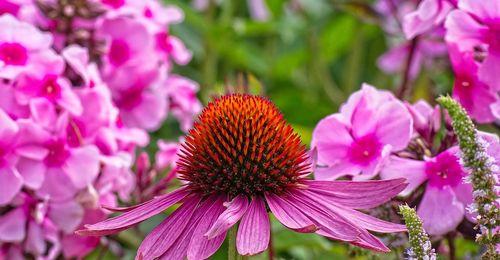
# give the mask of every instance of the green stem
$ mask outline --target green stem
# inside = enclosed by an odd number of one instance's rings
[[[228,260],[241,260],[245,259],[243,256],[239,255],[236,246],[236,239],[238,226],[236,225],[234,225],[229,231],[227,236],[228,238]]]

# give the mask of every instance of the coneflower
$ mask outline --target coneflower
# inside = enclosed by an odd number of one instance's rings
[[[236,239],[236,248],[240,255],[255,255],[267,249],[270,237],[269,209],[284,226],[298,232],[315,233],[337,240],[346,241],[352,244],[373,250],[385,252],[390,251],[382,242],[367,231],[386,232],[405,231],[405,226],[383,221],[358,211],[375,207],[391,199],[407,186],[403,179],[355,182],[351,181],[317,181],[306,178],[311,171],[310,162],[306,148],[280,112],[268,99],[258,96],[234,94],[221,97],[208,104],[188,134],[179,154],[179,177],[185,181],[184,187],[131,208],[119,216],[86,227],[78,234],[95,236],[112,234],[128,228],[163,211],[176,203],[182,204],[149,234],[142,243],[137,252],[137,259],[184,259],[205,259],[215,253],[223,242],[229,229],[239,223]]]

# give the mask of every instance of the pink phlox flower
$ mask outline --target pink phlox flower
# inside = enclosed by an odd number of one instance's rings
[[[407,179],[409,184],[405,190],[401,192],[401,196],[406,196],[412,192],[422,184],[426,182],[424,194],[417,211],[423,222],[425,230],[432,235],[442,235],[455,229],[465,216],[473,222],[473,215],[466,211],[466,207],[473,202],[472,197],[472,187],[470,183],[464,183],[463,178],[467,176],[468,172],[459,164],[458,147],[453,147],[431,158],[426,158],[422,161],[403,158],[393,156],[387,165],[382,169],[381,176],[384,179],[389,179],[402,177]]]
[[[415,11],[409,13],[404,17],[403,24],[403,28],[405,35],[407,39],[411,39],[418,35],[422,34],[431,29],[436,27],[441,26],[445,19],[447,14],[453,9],[453,4],[448,0],[422,0],[418,5]]]
[[[390,92],[379,90],[364,83],[362,89],[352,94],[347,103],[341,107],[340,112],[329,116],[320,121],[313,132],[313,138],[311,146],[317,150],[318,165],[315,172],[315,179],[334,179],[348,174],[356,179],[370,179],[378,173],[391,152],[400,151],[406,147],[412,135],[412,117],[402,102],[398,101]]]
[[[199,85],[194,81],[178,75],[173,74],[168,76],[165,85],[168,86],[166,90],[169,99],[170,111],[174,117],[176,117],[180,124],[182,130],[186,131],[191,128],[195,117],[201,112],[202,106],[196,95],[199,89]]]

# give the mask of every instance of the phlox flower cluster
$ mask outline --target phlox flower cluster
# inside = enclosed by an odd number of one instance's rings
[[[189,79],[170,73],[174,64],[185,65],[192,57],[180,39],[168,32],[169,25],[182,21],[183,13],[173,6],[162,6],[159,1],[129,0],[27,1],[7,0],[0,3],[0,184],[0,259],[23,259],[27,257],[54,259],[61,255],[68,257],[83,257],[100,243],[100,238],[74,236],[74,231],[82,225],[105,219],[110,212],[102,209],[100,205],[115,207],[118,201],[127,201],[136,185],[136,178],[131,169],[137,149],[149,143],[148,132],[157,130],[170,113],[184,131],[191,127],[193,116],[202,109],[196,97],[198,85]],[[167,148],[162,147],[157,159],[167,168],[175,158],[168,156]]]
[[[341,106],[340,111],[327,117],[320,121],[313,132],[312,147],[317,153],[315,179],[332,180],[340,178],[361,179],[379,178],[384,179],[405,178],[410,184],[399,194],[410,203],[418,203],[417,212],[422,220],[424,229],[431,235],[443,235],[454,230],[464,220],[475,222],[475,213],[466,210],[473,202],[473,193],[472,184],[463,180],[468,178],[470,171],[461,165],[457,138],[452,129],[449,116],[437,107],[433,107],[424,101],[419,101],[414,104],[404,103],[385,90],[378,90],[371,86],[365,84],[362,89],[352,94],[346,103]],[[489,155],[491,167],[497,169],[498,148],[499,142],[497,135],[481,133],[490,148],[486,150]]]
[[[500,4],[497,0],[476,1],[472,0],[437,0],[407,1],[381,0],[377,2],[376,9],[386,17],[384,29],[397,38],[397,44],[379,59],[379,67],[389,73],[404,72],[408,78],[415,78],[422,67],[422,64],[436,66],[436,59],[448,56],[455,76],[455,80],[453,88],[453,95],[477,123],[489,123],[500,119],[500,87],[496,77],[496,73],[500,67],[500,42],[499,38]]]

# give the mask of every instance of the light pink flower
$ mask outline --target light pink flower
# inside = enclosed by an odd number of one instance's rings
[[[381,175],[384,179],[398,178],[402,177],[407,179],[409,183],[408,187],[400,194],[405,196],[412,192],[422,184],[427,181],[425,192],[421,201],[418,207],[418,214],[422,219],[425,230],[432,235],[443,235],[455,229],[463,219],[465,214],[472,221],[472,216],[466,212],[466,208],[472,201],[472,185],[463,183],[462,178],[468,174],[462,167],[459,162],[459,157],[457,156],[458,148],[454,147],[443,152],[432,158],[427,158],[423,161],[401,158],[393,156],[387,166],[383,168]]]
[[[54,51],[50,49],[52,42],[52,37],[48,34],[40,31],[32,25],[18,20],[9,14],[0,16],[0,41],[0,78],[13,79],[20,73],[26,71],[36,71],[41,68],[49,61],[53,61],[57,56]]]
[[[433,28],[441,26],[447,15],[453,7],[453,5],[450,0],[422,0],[418,5],[416,10],[412,12],[407,14],[404,18],[403,25],[403,29],[407,39],[411,39],[418,35],[426,32]]]
[[[487,85],[494,91],[500,91],[500,83],[497,79],[497,74],[500,68],[500,40],[498,36],[500,32],[500,2],[496,0],[485,0],[481,1],[469,0],[459,0],[458,5],[459,9],[452,11],[447,18],[445,24],[447,30],[446,37],[447,43],[456,44],[460,52],[474,53],[476,60],[480,62],[478,69],[478,78]]]
[[[175,142],[167,142],[163,140],[158,140],[157,144],[158,146],[158,151],[155,156],[155,166],[157,170],[163,170],[167,168],[172,168],[170,169],[176,168],[176,164],[178,159],[178,154],[180,147],[179,143]]]
[[[170,104],[170,112],[180,123],[181,129],[186,132],[192,125],[195,117],[201,112],[202,108],[201,102],[197,99],[196,94],[199,89],[199,85],[195,82],[191,80],[181,76],[173,74],[175,75],[169,75],[165,84],[169,87],[166,89]]]
[[[391,152],[402,150],[406,147],[412,135],[412,119],[410,114],[403,104],[387,91],[378,90],[364,83],[362,89],[352,94],[347,103],[342,106],[340,112],[329,116],[320,121],[314,130],[311,147],[317,151],[318,160],[315,175],[315,179],[334,179],[346,175],[350,175],[357,179],[370,179],[377,174]]]
[[[403,226],[383,221],[362,213],[356,210],[371,208],[385,202],[405,188],[404,179],[359,182],[343,181],[316,181],[307,179],[309,168],[307,154],[299,139],[274,105],[265,98],[247,95],[229,95],[217,99],[208,105],[191,131],[181,149],[179,163],[179,172],[186,185],[172,192],[155,198],[142,204],[126,209],[122,215],[88,226],[76,233],[84,235],[107,235],[121,231],[162,212],[177,203],[182,205],[149,233],[137,251],[137,258],[194,259],[206,259],[216,252],[224,240],[229,229],[239,222],[235,244],[240,255],[255,255],[267,249],[270,237],[270,223],[267,207],[283,225],[298,232],[310,233],[315,232],[326,237],[347,242],[373,250],[386,252],[389,248],[367,231],[386,232],[404,231]]]

